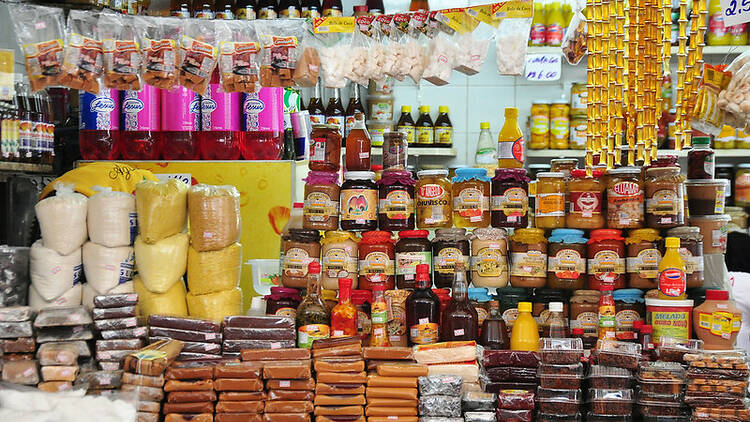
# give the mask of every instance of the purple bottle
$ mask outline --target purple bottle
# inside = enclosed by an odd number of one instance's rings
[[[201,97],[201,130],[199,134],[201,158],[205,160],[236,160],[240,158],[240,113],[241,97],[240,93],[225,93],[219,83],[211,83],[207,94]]]
[[[122,142],[121,154],[125,160],[155,160],[159,158],[159,142],[160,120],[159,116],[160,104],[159,89],[149,85],[145,85],[140,91],[124,91],[121,104],[123,127],[121,136]]]
[[[277,160],[281,158],[284,140],[283,88],[264,87],[257,93],[243,94],[242,125],[242,135],[241,150],[243,158],[247,160]]]
[[[197,133],[201,126],[201,104],[200,97],[192,91],[183,87],[176,87],[171,90],[162,90],[161,95],[162,106],[161,113],[161,122],[162,126],[161,141],[162,158],[166,160],[198,160],[200,155]]]
[[[79,146],[82,157],[86,160],[116,160],[119,155],[120,121],[120,110],[119,91],[112,89],[104,89],[100,94],[96,95],[81,90],[79,104],[80,109],[79,120]]]

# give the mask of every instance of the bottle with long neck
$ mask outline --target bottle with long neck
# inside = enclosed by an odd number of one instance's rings
[[[320,18],[322,15],[321,10],[321,5],[319,0],[302,0],[302,5],[301,3],[302,11],[301,9],[302,18]]]
[[[359,84],[354,83],[352,87],[353,95],[350,99],[345,113],[345,139],[353,127],[355,118],[355,113],[360,112],[365,114],[365,110],[361,102],[359,90]]]
[[[372,333],[370,339],[370,347],[391,347],[387,326],[388,320],[388,308],[384,296],[385,284],[381,283],[373,284],[373,300],[371,308]]]
[[[368,8],[368,13],[371,15],[381,15],[385,13],[385,10],[384,5],[382,0],[366,0],[366,4]]]
[[[339,133],[343,139],[344,129],[345,110],[342,104],[340,90],[339,88],[333,88],[333,96],[329,100],[325,113],[327,124],[337,125],[339,129]]]
[[[321,93],[320,82],[318,81],[315,86],[313,95],[311,97],[307,106],[307,110],[309,115],[310,124],[324,124],[326,121],[326,111],[323,105],[322,100]]]
[[[357,330],[358,316],[356,307],[352,304],[351,297],[353,279],[349,278],[341,278],[338,280],[339,288],[339,299],[338,304],[334,306],[331,312],[331,338],[344,337],[352,337],[357,335]]]
[[[409,340],[411,344],[431,344],[439,341],[440,300],[437,296],[431,289],[432,284],[428,264],[418,264],[416,268],[416,287],[412,293],[410,293],[406,300],[406,322],[409,332]]]
[[[568,330],[568,324],[567,319],[563,315],[563,302],[549,302],[549,309],[550,313],[546,323],[543,328],[543,336],[551,338],[567,338],[569,333]]]
[[[172,0],[170,7],[170,15],[176,17],[186,18],[190,18],[192,14],[192,6],[190,1],[186,1]]]
[[[371,139],[365,125],[363,113],[357,112],[352,128],[345,141],[346,152],[345,159],[345,166],[347,171],[370,171],[371,167]]]
[[[493,300],[489,302],[490,306],[490,317],[484,320],[481,331],[480,337],[478,343],[486,349],[495,350],[502,350],[510,348],[510,341],[505,322],[499,311],[499,305],[498,301]]]
[[[235,0],[217,0],[215,8],[215,18],[217,19],[230,20],[235,19],[235,13],[234,15],[235,5]]]
[[[478,316],[475,308],[470,302],[468,298],[468,286],[465,269],[462,262],[456,262],[455,268],[451,300],[446,309],[442,314],[441,337],[442,341],[477,340],[478,322]]]
[[[330,338],[330,318],[325,304],[320,294],[320,277],[321,267],[318,262],[313,261],[308,266],[308,275],[306,295],[298,307],[296,315],[297,339],[297,347],[302,348],[311,348],[314,341],[320,339]]]
[[[498,164],[499,168],[522,168],[524,164],[524,143],[523,134],[518,124],[518,108],[509,107],[505,109],[505,122],[498,136]]]
[[[299,0],[280,0],[279,5],[279,17],[284,18],[301,18],[301,6]]]

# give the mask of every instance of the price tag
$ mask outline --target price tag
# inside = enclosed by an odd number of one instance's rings
[[[722,8],[723,24],[724,27],[733,26],[750,21],[750,0],[720,0],[721,10]]]
[[[547,81],[556,81],[560,79],[561,73],[561,54],[529,54],[526,56],[525,71],[525,76],[527,80],[544,82]]]

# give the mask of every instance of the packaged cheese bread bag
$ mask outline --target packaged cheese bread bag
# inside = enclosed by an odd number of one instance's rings
[[[174,283],[181,279],[186,270],[188,245],[188,236],[184,233],[178,233],[153,244],[146,243],[140,235],[136,239],[134,248],[139,275],[146,288],[155,293],[164,293],[171,288]]]
[[[225,248],[217,251],[197,252],[192,245],[188,250],[187,265],[188,287],[191,293],[197,295],[233,289],[238,286],[240,277],[241,257],[241,247],[239,243],[235,243]]]

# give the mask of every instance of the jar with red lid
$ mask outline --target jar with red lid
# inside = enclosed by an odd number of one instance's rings
[[[620,289],[625,288],[626,256],[625,242],[620,230],[612,229],[599,229],[591,231],[589,240],[587,243],[588,271],[589,277],[588,284],[588,288],[594,290],[599,290],[602,285],[612,285],[614,289]]]
[[[266,303],[266,314],[271,315],[287,317],[294,319],[296,318],[296,310],[302,299],[298,290],[293,288],[279,287],[270,287],[271,294],[264,296]]]
[[[491,183],[491,225],[494,227],[501,227],[522,228],[528,226],[528,212],[529,208],[528,185],[530,180],[525,169],[497,169]]]
[[[331,171],[335,172],[340,169],[341,155],[342,138],[337,125],[317,124],[313,124],[310,136],[311,141],[310,148],[309,169],[316,171]]]
[[[399,232],[399,239],[395,246],[396,283],[399,289],[412,289],[416,287],[416,269],[418,264],[425,264],[432,268],[432,258],[431,243],[428,239],[428,230],[408,230]]]
[[[678,156],[674,154],[661,154],[661,153],[657,155],[656,160],[652,160],[649,167],[679,167]]]
[[[371,314],[372,292],[369,290],[353,290],[351,299],[353,304],[357,310],[357,331],[358,335],[363,342],[363,344],[369,344],[369,339],[372,327],[370,315]]]
[[[339,221],[339,202],[340,190],[338,182],[338,173],[334,172],[310,171],[307,178],[303,179],[305,183],[304,194],[303,219],[303,228],[307,229],[326,230],[334,230],[338,229]]]
[[[395,248],[391,233],[387,231],[369,231],[363,233],[358,252],[359,258],[359,289],[372,290],[372,286],[377,283],[386,285],[386,290],[395,289]]]
[[[413,229],[415,224],[414,189],[416,182],[409,171],[401,170],[386,170],[378,182],[379,192],[378,221],[380,230],[396,231]]]

